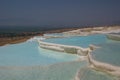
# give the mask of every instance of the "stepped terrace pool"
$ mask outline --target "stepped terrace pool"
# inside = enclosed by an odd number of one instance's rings
[[[79,73],[80,73],[79,76],[80,76],[80,80],[117,80],[118,78],[111,76],[102,72],[99,72],[95,70],[90,69],[90,68],[85,67],[81,69]]]
[[[68,45],[78,46],[86,48],[89,47],[90,44],[97,44],[106,43],[110,41],[105,37],[107,36],[100,34],[98,34],[96,35],[82,36],[78,36],[63,38],[52,38],[44,40],[46,42],[54,43]]]
[[[53,51],[42,49],[41,49],[36,41],[32,41],[34,42],[27,42],[16,44],[8,45],[0,47],[0,66],[23,66],[38,65],[43,65],[55,63],[68,61],[77,60],[78,56],[76,55],[69,54],[65,53],[61,53],[59,52]]]
[[[74,80],[74,78],[76,74],[77,71],[81,68],[85,66],[86,66],[86,62],[72,61],[70,62],[66,62],[58,63],[50,65],[33,66],[21,67],[11,66],[13,67],[5,66],[7,67],[0,66],[0,80]]]
[[[108,63],[116,66],[120,66],[120,41],[115,41],[117,42],[113,42],[104,44],[97,45],[101,47],[92,52],[92,55],[94,59],[99,61],[102,62]]]
[[[90,43],[91,44],[101,47],[92,52],[92,55],[94,59],[102,62],[108,63],[114,65],[120,66],[120,57],[119,59],[120,53],[120,41],[116,41],[114,40],[108,39],[106,35],[102,34],[95,34],[97,35],[82,36],[78,36],[63,38],[54,38],[43,40],[46,42],[61,44],[69,45],[78,46],[86,48],[89,47]]]
[[[0,47],[0,80],[75,80],[76,75],[79,71],[79,74],[80,80],[119,80],[117,78],[98,71],[95,71],[88,67],[88,62],[86,61],[79,61],[79,56],[74,54],[69,54],[62,52],[58,52],[50,50],[40,48],[37,42],[33,40],[32,42],[27,42],[16,44],[9,45],[3,46]],[[98,34],[96,35],[82,36],[78,36],[63,38],[54,38],[43,40],[46,42],[50,42],[60,44],[71,45],[78,46],[86,48],[91,44],[92,44],[102,47],[97,49],[92,53],[93,58],[97,60],[115,65],[120,66],[119,63],[120,62],[119,55],[120,45],[118,41],[115,41],[107,39],[105,35]],[[116,53],[112,53],[115,51],[116,51]],[[116,61],[117,59],[117,63]]]
[[[53,51],[48,50],[40,48],[37,42],[35,41],[31,42],[27,42],[16,44],[9,45],[3,46],[0,47],[0,80],[62,80],[73,80],[75,76],[77,71],[81,68],[87,65],[86,61],[78,61],[79,57],[76,55],[64,53]]]

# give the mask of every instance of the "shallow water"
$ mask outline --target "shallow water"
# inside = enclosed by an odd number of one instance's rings
[[[84,61],[80,62],[81,61],[76,61],[80,58],[76,55],[70,54],[53,51],[40,48],[37,42],[33,41],[34,42],[28,42],[30,41],[22,43],[16,44],[8,45],[0,47],[0,80],[62,80],[73,80],[75,76],[77,71],[82,67],[86,66],[88,64]]]
[[[95,46],[99,46],[102,48],[99,48],[94,51],[93,50],[93,55],[92,55],[95,60],[96,58],[96,60],[112,64],[113,65],[115,65],[120,66],[120,57],[119,59],[120,53],[120,41],[116,41],[107,39],[106,35],[102,34],[97,34],[97,35],[81,36],[72,37],[64,38],[57,38],[47,39],[43,41],[54,43],[60,44],[71,45],[77,46],[84,47],[84,48],[89,47],[90,44],[97,45]]]
[[[76,73],[79,69],[85,66],[86,66],[86,62],[72,61],[74,62],[69,62],[59,63],[51,65],[41,66],[37,66],[21,67],[0,67],[0,80],[74,80]]]
[[[99,48],[92,52],[92,55],[94,59],[102,62],[108,63],[113,65],[120,66],[120,42],[118,41],[114,42],[113,42],[105,44],[97,45],[101,47],[102,48]]]
[[[48,42],[60,44],[70,45],[83,47],[86,48],[91,44],[97,44],[106,43],[108,39],[107,39],[105,35],[99,34],[95,35],[83,36],[78,36],[63,38],[54,38],[43,40],[46,42]]]
[[[99,71],[92,70],[89,68],[84,68],[80,70],[80,74],[79,77],[80,75],[80,80],[120,80],[112,76],[106,74],[102,72],[97,72]]]
[[[85,68],[88,66],[87,62],[83,61],[75,61],[79,59],[80,58],[76,55],[59,52],[48,50],[40,48],[37,42],[33,40],[32,42],[27,42],[16,44],[9,45],[0,47],[0,80],[74,80],[75,77],[77,72],[80,70],[80,80],[120,80],[115,78],[104,73],[98,72],[99,71],[94,71],[88,68]],[[87,47],[91,44],[94,44],[98,46],[100,46],[103,48],[96,49],[93,53],[93,55],[94,59],[112,64],[117,65],[119,65],[120,63],[119,55],[120,49],[119,45],[120,46],[119,42],[108,40],[105,35],[101,35],[97,34],[99,35],[81,36],[72,37],[64,38],[47,39],[44,41],[50,42],[62,44],[78,46]]]
[[[0,66],[23,66],[38,65],[43,65],[55,63],[69,61],[75,60],[79,57],[76,55],[69,54],[65,53],[62,53],[54,51],[47,50],[39,48],[39,46],[37,42],[33,41],[34,42],[26,42],[18,44],[14,44],[0,47]]]
[[[80,80],[115,80],[115,78],[111,76],[104,73],[92,70],[86,67],[88,66],[86,62],[84,61],[72,61],[70,62],[65,62],[59,63],[48,65],[42,66],[44,65],[39,66],[19,67],[14,66],[10,67],[6,67],[0,66],[0,80],[74,80],[76,75],[79,70],[80,72],[80,76],[79,74]]]

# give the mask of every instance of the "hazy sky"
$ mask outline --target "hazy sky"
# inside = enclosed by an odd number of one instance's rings
[[[11,26],[20,26],[18,25],[27,26],[32,26],[49,25],[99,25],[120,24],[120,0],[0,0],[0,26],[4,25]]]

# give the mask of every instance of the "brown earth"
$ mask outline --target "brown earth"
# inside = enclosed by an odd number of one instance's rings
[[[14,38],[0,38],[0,46],[2,46],[8,44],[14,44],[23,42],[29,39],[30,38],[32,37],[16,37]]]

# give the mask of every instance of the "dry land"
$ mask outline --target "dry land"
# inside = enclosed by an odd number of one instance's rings
[[[0,46],[1,46],[8,44],[14,44],[18,43],[23,42],[29,39],[31,37],[17,37],[13,38],[0,38]]]

